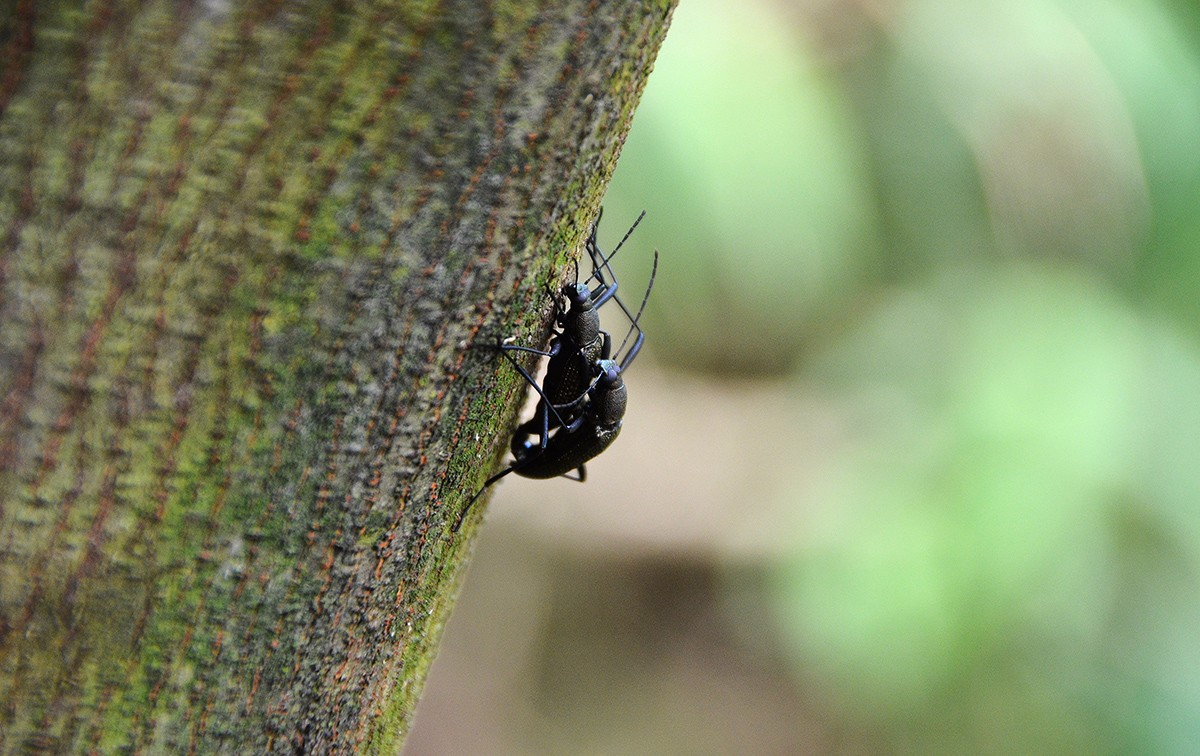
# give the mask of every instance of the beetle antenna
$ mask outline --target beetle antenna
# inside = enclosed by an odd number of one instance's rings
[[[596,239],[596,234],[602,212],[602,208],[593,226],[586,246],[593,263],[593,273],[587,280],[596,278],[601,284],[605,284],[604,274],[600,271],[607,270],[610,277],[615,281],[616,277],[610,266],[610,262],[628,239],[646,215],[647,211],[643,210],[613,250],[606,256],[599,249]]]
[[[614,299],[631,324],[637,320],[617,294],[617,281],[616,276],[609,263],[647,214],[644,209],[622,238],[616,247],[606,257],[599,248],[596,239],[599,217],[593,226],[586,247],[593,264],[593,273],[588,280],[594,278],[606,287],[593,300],[594,306],[598,307],[610,299]],[[611,276],[613,283],[609,286],[605,280],[604,269]]]
[[[651,274],[644,296],[636,315],[631,318],[631,325],[625,337],[615,353],[619,354],[635,330],[639,333],[637,338],[624,359],[620,361],[622,369],[628,366],[639,351],[644,340],[644,333],[640,326],[639,321],[646,305],[656,277],[659,255],[655,249]]]

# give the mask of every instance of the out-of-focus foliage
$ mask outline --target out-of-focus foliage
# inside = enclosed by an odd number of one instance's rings
[[[1192,639],[1200,633],[1200,521],[1196,521],[1200,364],[1193,345],[1163,321],[1143,317],[1077,271],[1013,266],[990,275],[948,276],[895,296],[812,367],[818,381],[846,397],[862,436],[830,476],[797,553],[778,567],[773,594],[799,669],[818,677],[854,714],[889,719],[910,739],[951,732],[965,751],[1004,738],[1017,752],[1096,750],[1115,741],[1131,752],[1161,751],[1166,741],[1195,742],[1200,720],[1170,712],[1200,712],[1200,664],[1195,663]],[[1143,706],[1156,723],[1130,715]]]
[[[484,599],[496,605],[458,661],[459,692],[441,693],[436,665],[429,700],[456,749],[475,741],[504,752],[1192,753],[1200,737],[1200,5],[1190,0],[746,0],[683,0],[656,66],[606,202],[600,241],[609,250],[643,207],[649,214],[617,259],[623,300],[637,306],[655,246],[663,254],[645,325],[648,347],[627,376],[631,402],[621,440],[589,466],[589,483],[505,481],[488,515],[498,521],[527,514],[509,556],[534,552],[517,568],[491,561]],[[602,322],[619,334],[620,317],[606,307]],[[476,716],[461,708],[472,697],[488,701]],[[498,671],[488,687],[478,684],[481,666]]]
[[[745,455],[777,482],[778,510],[803,510],[790,553],[772,558],[762,587],[799,680],[815,688],[845,726],[872,731],[900,750],[1187,752],[1200,731],[1200,438],[1200,11],[1189,3],[1146,0],[993,0],[783,4],[689,0],[680,8],[607,200],[608,236],[643,204],[652,210],[636,241],[664,250],[648,323],[658,358],[683,370],[791,376],[794,394],[817,398],[839,417],[836,452],[820,470],[775,455],[769,438]],[[642,280],[634,259],[622,281]]]
[[[678,11],[669,38],[670,51],[661,54],[606,203],[605,237],[620,233],[620,219],[635,217],[641,206],[649,206],[653,214],[635,239],[640,246],[655,244],[664,250],[663,272],[653,295],[650,317],[658,353],[691,369],[746,373],[785,370],[803,348],[805,336],[829,315],[844,310],[874,253],[875,214],[868,177],[863,173],[860,129],[835,83],[807,63],[802,39],[768,6],[757,3],[701,3]],[[627,254],[622,270],[642,272],[632,264]],[[645,280],[630,271],[627,281]]]

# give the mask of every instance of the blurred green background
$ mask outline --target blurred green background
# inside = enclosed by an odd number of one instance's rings
[[[627,376],[631,406],[620,442],[589,466],[589,482],[506,480],[494,496],[471,572],[420,708],[407,753],[1196,753],[1200,736],[1200,8],[1194,0],[682,0],[606,199],[601,243],[611,249],[643,207],[650,212],[618,257],[624,301],[637,305],[655,247],[663,257],[644,323],[648,346]]]

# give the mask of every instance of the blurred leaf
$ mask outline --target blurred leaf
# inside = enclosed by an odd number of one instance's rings
[[[1041,258],[1054,255],[1108,272],[1127,272],[1145,234],[1148,205],[1143,168],[1128,109],[1112,74],[1077,24],[1054,2],[1043,0],[979,0],[949,5],[933,0],[907,3],[890,28],[894,52],[881,82],[888,107],[874,110],[873,134],[880,145],[883,176],[896,178],[885,186],[885,202],[905,213],[895,221],[911,235],[912,253],[930,262],[930,252],[954,258],[998,252]],[[990,228],[990,238],[979,239],[983,246],[945,247],[944,241],[971,240],[954,229],[973,230],[982,219]],[[919,131],[904,125],[937,120],[937,113],[946,120],[943,127]],[[950,192],[971,182],[966,198],[983,197],[981,209]],[[960,162],[944,166],[946,150]],[[971,162],[960,161],[964,146]],[[942,170],[927,170],[927,159]],[[897,142],[896,127],[907,139]],[[935,244],[921,243],[927,234]]]
[[[818,71],[796,33],[759,2],[732,4],[706,0],[693,0],[678,9],[606,200],[608,223],[602,233],[608,248],[625,228],[611,219],[635,217],[640,207],[650,207],[649,218],[638,232],[637,246],[662,249],[662,273],[656,285],[648,330],[655,332],[657,352],[680,364],[729,372],[778,372],[793,363],[809,319],[843,305],[874,246],[872,212],[855,131],[831,82]],[[645,281],[646,262],[637,272],[622,276],[626,281]],[[630,270],[634,255],[626,255],[621,270]]]
[[[1008,722],[1037,719],[1044,728],[1028,730],[1016,750],[1087,750],[1125,730],[1121,721],[1130,669],[1113,663],[1109,653],[1154,639],[1161,645],[1140,654],[1164,660],[1179,654],[1172,637],[1147,633],[1118,590],[1129,568],[1132,513],[1174,547],[1175,559],[1140,558],[1143,576],[1174,573],[1176,587],[1150,601],[1174,626],[1200,632],[1200,613],[1171,610],[1186,586],[1200,588],[1200,541],[1194,510],[1200,495],[1195,432],[1200,416],[1200,357],[1081,275],[1040,266],[986,275],[952,276],[889,301],[813,369],[816,378],[856,407],[846,424],[860,428],[858,448],[827,481],[803,554],[778,569],[776,603],[801,670],[824,680],[837,700],[860,715],[928,729],[931,746],[946,727],[976,750]],[[1179,456],[1161,444],[1190,428]],[[1113,616],[1127,617],[1131,632],[1113,633]],[[1183,505],[1192,521],[1181,529],[1172,512]],[[1183,691],[1160,677],[1155,687]],[[1191,692],[1173,705],[1198,703]],[[1103,708],[1092,708],[1096,697],[1109,699]]]
[[[1193,2],[1171,14],[1163,3],[1132,0],[1097,2],[1074,0],[1065,3],[1117,82],[1135,127],[1153,212],[1148,243],[1135,275],[1138,291],[1148,293],[1153,302],[1165,304],[1195,335],[1200,317],[1200,297],[1196,297],[1194,282],[1200,278],[1200,217],[1195,210],[1200,191],[1200,101],[1200,40],[1197,36],[1197,7]],[[1191,16],[1191,27],[1180,22],[1181,17]]]

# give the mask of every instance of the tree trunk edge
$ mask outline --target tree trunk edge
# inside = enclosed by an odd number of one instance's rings
[[[471,343],[503,333],[545,344],[552,314],[544,290],[562,281],[598,207],[675,3],[581,3],[555,12],[517,3],[486,11],[466,2],[430,11],[382,1],[355,6],[261,2],[232,10],[218,3],[174,8],[116,0],[89,4],[15,1],[0,26],[0,406],[0,752],[51,750],[399,750],[461,581],[485,502],[456,535],[449,532],[460,507],[501,459],[525,393],[523,381]]]

